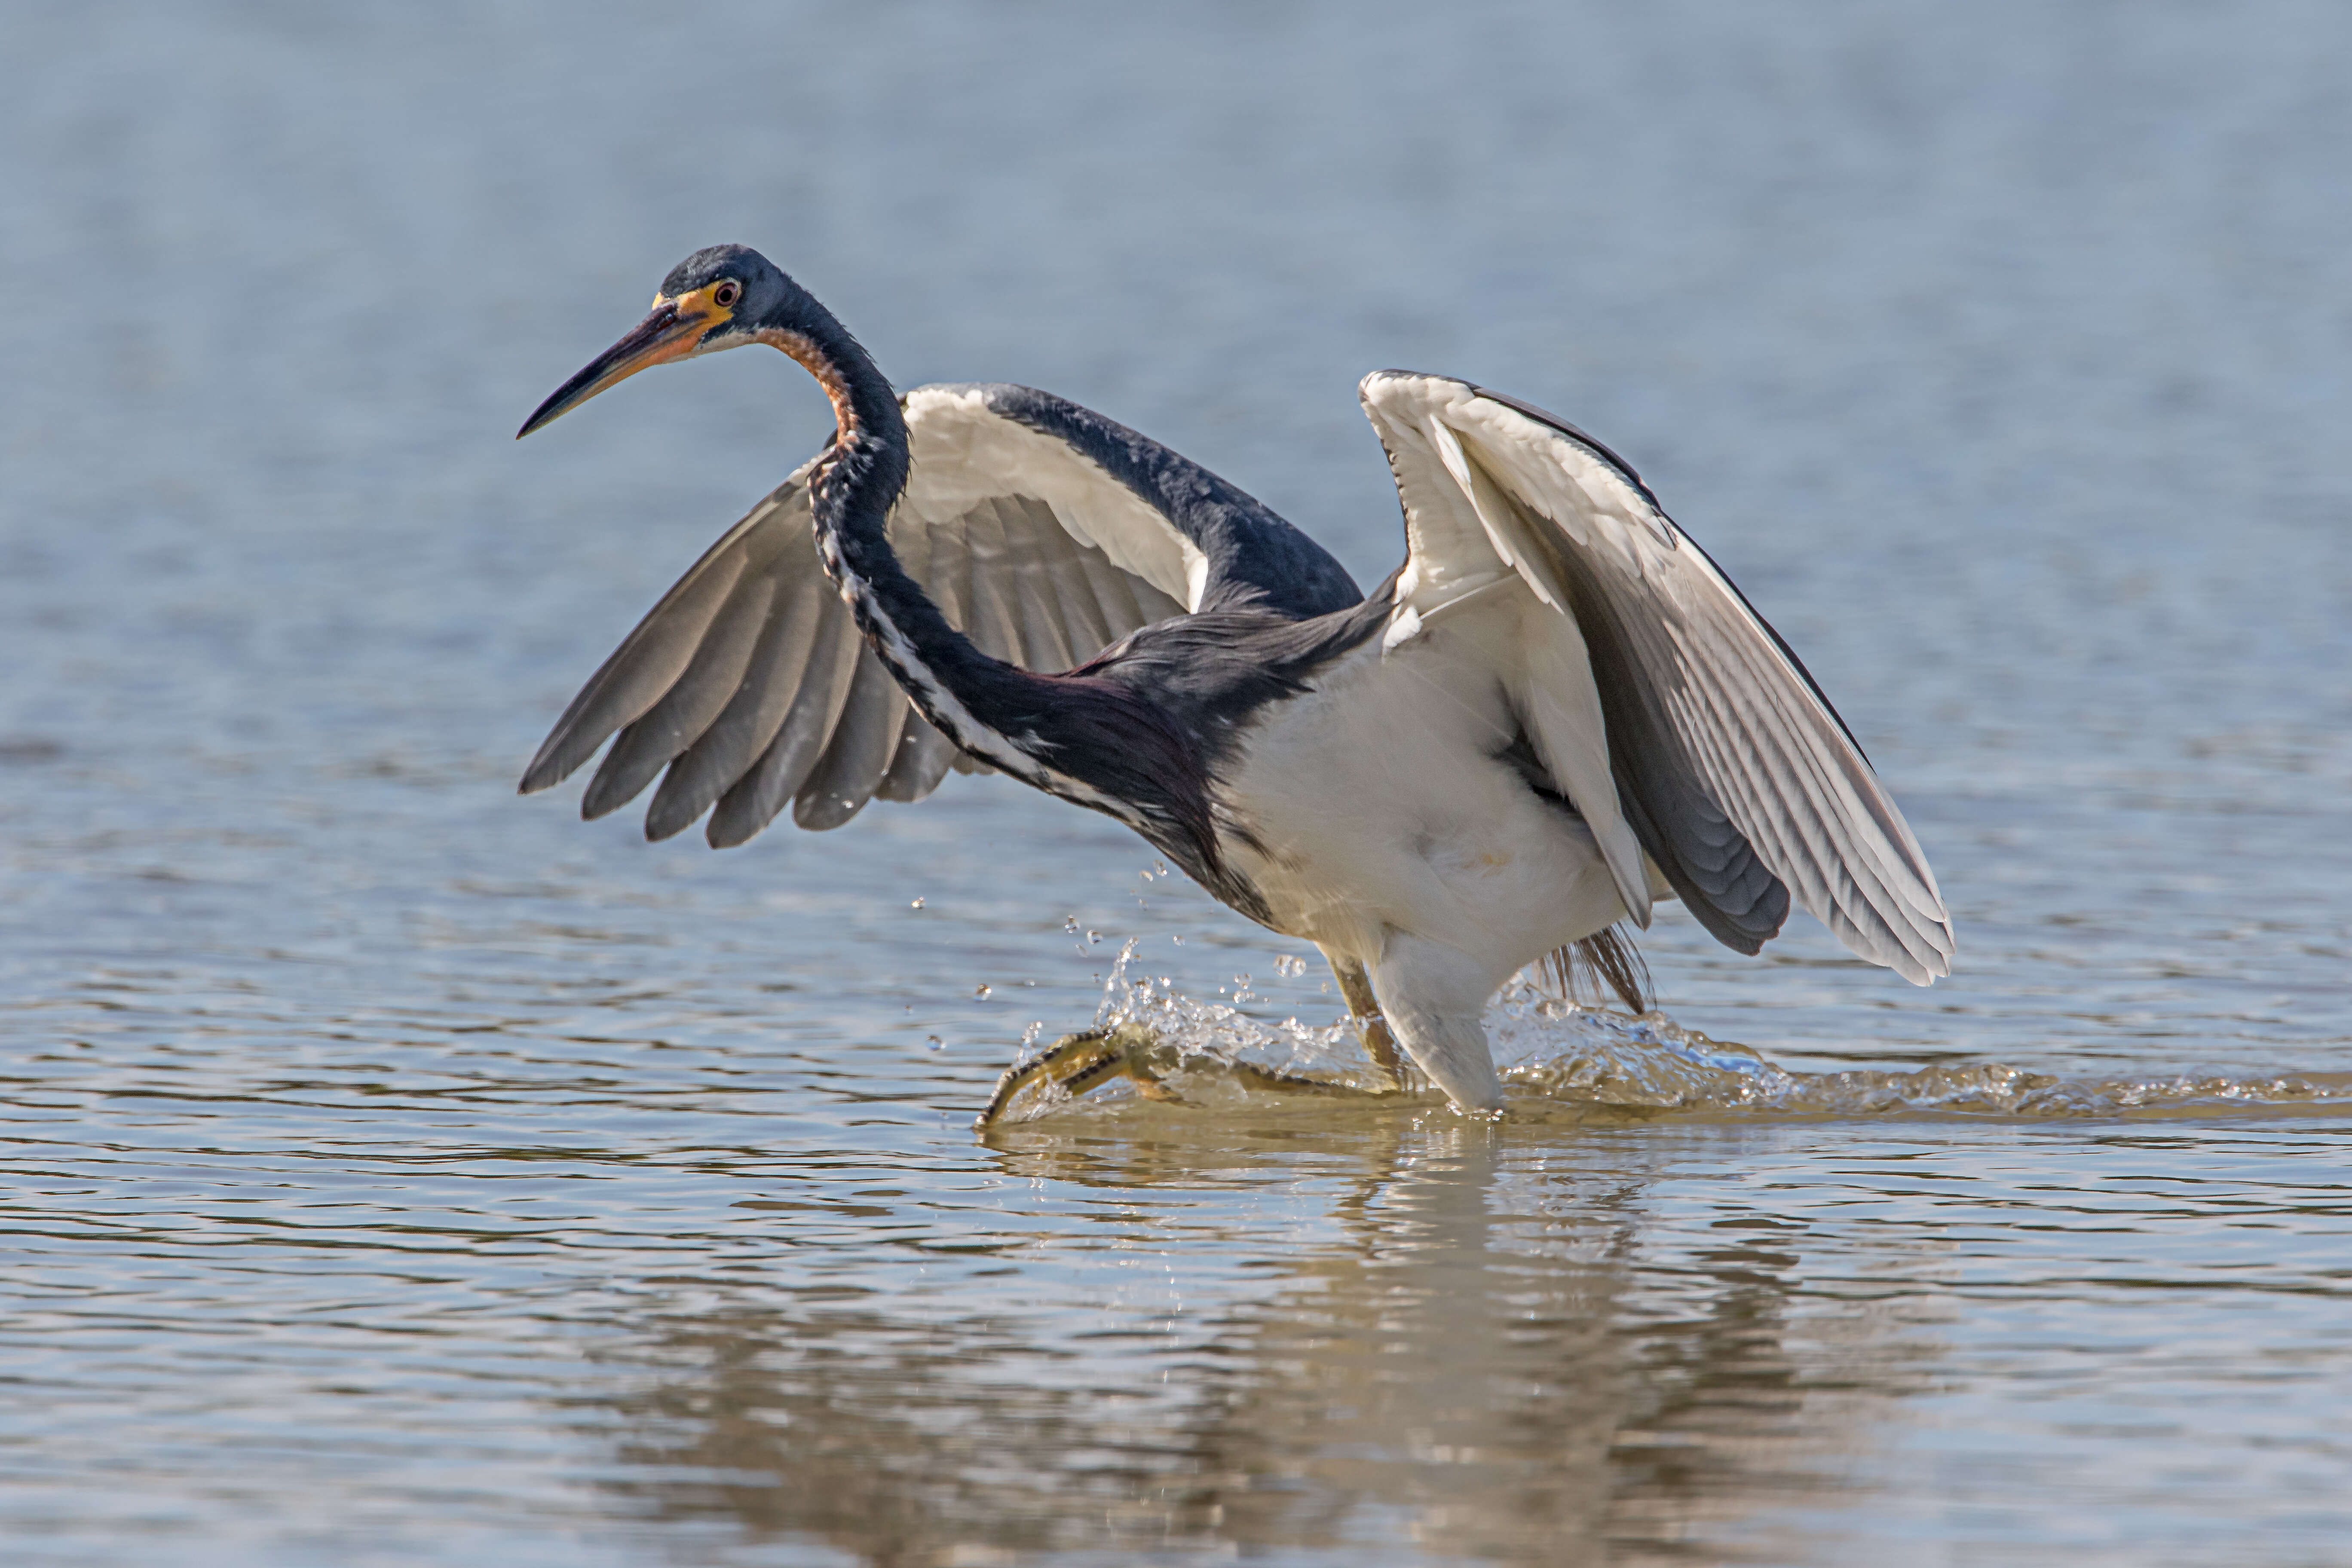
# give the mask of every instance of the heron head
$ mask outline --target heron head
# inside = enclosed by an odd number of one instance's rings
[[[801,322],[823,317],[822,306],[758,251],[739,245],[719,245],[697,251],[673,268],[663,282],[646,319],[564,384],[535,411],[518,433],[518,440],[641,370],[785,334],[805,334]]]

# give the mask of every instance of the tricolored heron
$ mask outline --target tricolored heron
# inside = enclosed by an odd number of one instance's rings
[[[518,433],[525,436],[645,367],[760,342],[780,348],[815,376],[835,406],[834,439],[730,531],[667,593],[573,700],[521,779],[527,794],[559,783],[619,731],[583,802],[589,818],[617,809],[663,773],[646,826],[659,839],[709,813],[713,847],[743,843],[790,803],[802,827],[837,827],[872,798],[920,800],[950,768],[991,768],[1127,824],[1230,908],[1325,953],[1384,1074],[1399,1082],[1392,1041],[1464,1110],[1496,1109],[1503,1097],[1480,1016],[1505,980],[1549,955],[1592,959],[1638,1009],[1641,987],[1613,928],[1674,896],[1723,944],[1752,955],[1801,903],[1857,954],[1922,985],[1948,972],[1954,935],[1931,869],[1898,810],[1799,658],[1621,458],[1572,426],[1518,400],[1447,377],[1380,371],[1359,387],[1402,496],[1408,559],[1368,597],[1316,543],[1230,484],[1122,426],[1047,394],[1013,385],[928,385],[900,398],[844,325],[757,251],[724,245],[692,254],[666,278],[648,317],[547,399]],[[1042,1070],[1082,1089],[1134,1054],[1134,1036],[1066,1039]]]

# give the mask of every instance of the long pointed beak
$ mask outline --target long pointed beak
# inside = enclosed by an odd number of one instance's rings
[[[696,350],[705,333],[721,318],[704,311],[682,311],[679,300],[657,300],[654,310],[632,331],[567,381],[537,409],[518,431],[517,439],[522,438],[614,384],[646,368],[685,357]]]

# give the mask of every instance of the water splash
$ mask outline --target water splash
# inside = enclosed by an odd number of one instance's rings
[[[1523,976],[1506,987],[1486,1019],[1515,1114],[1644,1119],[1660,1115],[1829,1116],[1973,1115],[2021,1119],[2184,1116],[2253,1110],[2336,1111],[2352,1109],[2352,1073],[2242,1077],[2184,1074],[2095,1079],[1982,1063],[1895,1071],[1863,1069],[1822,1073],[1789,1071],[1743,1045],[1715,1040],[1654,1011],[1638,1016],[1560,1000]],[[1097,1029],[1139,1024],[1153,1031],[1175,1069],[1165,1081],[1174,1099],[1193,1105],[1244,1106],[1274,1098],[1236,1082],[1236,1067],[1253,1068],[1327,1088],[1343,1103],[1350,1091],[1365,1091],[1369,1106],[1382,1084],[1349,1021],[1267,1023],[1226,1002],[1202,1002],[1175,991],[1168,977],[1129,975],[1139,943],[1125,942],[1105,980]],[[1078,1101],[1055,1089],[1030,1097],[1009,1120],[1029,1121],[1073,1105],[1105,1110],[1137,1099],[1133,1086],[1120,1083]],[[1419,1083],[1410,1103],[1425,1106],[1433,1096]]]
[[[1328,1076],[1337,1083],[1374,1082],[1371,1066],[1358,1045],[1352,1026],[1342,1021],[1310,1026],[1293,1017],[1275,1026],[1251,1016],[1240,1008],[1255,996],[1250,973],[1233,975],[1231,1002],[1202,1002],[1177,992],[1171,976],[1130,975],[1140,941],[1131,938],[1123,944],[1103,983],[1103,994],[1094,1025],[1098,1029],[1136,1022],[1155,1029],[1187,1064],[1211,1069],[1240,1060],[1282,1071]]]
[[[1860,1069],[1817,1073],[1787,1070],[1743,1045],[1714,1040],[1656,1012],[1637,1016],[1561,1003],[1521,980],[1507,989],[1487,1018],[1498,1064],[1509,1087],[1544,1099],[1636,1110],[1850,1116],[1945,1114],[2053,1118],[2195,1112],[2234,1108],[2352,1107],[2352,1075],[2317,1074],[2242,1078],[2179,1074],[2134,1079],[2073,1077],[1991,1063],[1934,1066],[1907,1071]]]

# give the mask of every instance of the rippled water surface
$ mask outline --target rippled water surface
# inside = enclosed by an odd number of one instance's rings
[[[2329,1563],[2352,1561],[2352,679],[2351,15],[2332,5],[861,6],[331,8],[254,3],[0,11],[0,1558],[13,1564],[1299,1563]],[[1095,819],[991,778],[720,856],[512,789],[569,693],[679,569],[824,436],[823,399],[772,355],[645,377],[519,447],[520,417],[625,325],[677,256],[719,238],[759,244],[839,310],[898,380],[1017,379],[1100,406],[1228,474],[1378,579],[1401,553],[1394,500],[1352,384],[1389,363],[1465,374],[1562,411],[1622,450],[1806,657],[1909,812],[1957,916],[1960,972],[1927,992],[1857,965],[1811,924],[1741,961],[1669,906],[1643,942],[1663,1011],[1641,1021],[1511,997],[1493,1018],[1517,1089],[1512,1119],[1233,1088],[1224,1059],[1344,1079],[1354,1062],[1324,977]],[[1176,1105],[1114,1091],[973,1140],[969,1121],[1028,1029],[1076,1029],[1105,1007],[1153,1010],[1190,1051]]]

